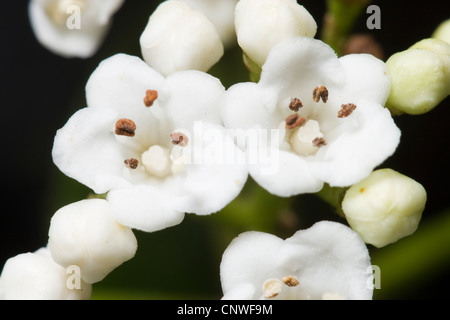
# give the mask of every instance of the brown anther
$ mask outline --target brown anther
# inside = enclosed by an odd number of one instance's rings
[[[299,127],[305,123],[306,121],[306,119],[302,117],[297,114],[293,114],[289,116],[288,116],[285,121],[285,125],[286,129],[293,129]]]
[[[137,159],[131,158],[129,159],[124,160],[124,164],[129,168],[132,169],[136,169],[138,167],[139,161]]]
[[[295,112],[298,112],[300,108],[304,107],[303,106],[302,102],[297,98],[293,98],[290,103],[289,106],[290,109]]]
[[[320,101],[321,98],[324,103],[326,103],[328,100],[328,89],[324,86],[317,86],[313,91],[313,101],[317,103]]]
[[[185,134],[178,132],[174,132],[170,134],[170,136],[172,144],[181,146],[183,147],[187,145],[189,140],[188,138]]]
[[[133,137],[135,134],[136,126],[134,122],[132,120],[123,118],[118,120],[115,125],[115,134],[124,136]]]
[[[341,109],[338,113],[338,117],[340,118],[344,118],[349,116],[356,108],[357,107],[355,104],[349,103],[347,104],[343,104],[341,105]]]
[[[156,99],[158,98],[158,92],[155,90],[148,90],[146,91],[146,95],[144,98],[144,103],[146,107],[151,107]]]
[[[293,276],[286,276],[282,278],[282,280],[286,285],[290,287],[294,287],[300,284],[300,283],[297,278],[296,278]]]
[[[327,145],[327,144],[324,138],[318,137],[316,138],[312,141],[313,145],[317,147],[321,147]]]

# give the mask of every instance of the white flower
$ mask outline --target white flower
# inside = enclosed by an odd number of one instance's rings
[[[48,249],[42,248],[32,253],[24,253],[8,259],[4,266],[0,279],[0,300],[82,300],[89,299],[91,295],[92,286],[79,279],[72,280],[71,277],[75,275],[68,269],[66,269],[54,262]]]
[[[48,246],[55,262],[66,268],[72,265],[79,266],[82,279],[88,283],[93,283],[101,281],[113,270],[124,262],[134,257],[137,247],[137,241],[131,229],[121,225],[113,219],[111,207],[107,201],[102,199],[89,199],[76,202],[59,209],[54,215],[51,220]]]
[[[370,283],[370,277],[372,270],[368,250],[359,235],[346,226],[339,223],[327,221],[320,221],[308,229],[298,231],[291,237],[285,240],[270,234],[259,232],[246,232],[235,238],[224,252],[220,268],[220,274],[224,300],[233,299],[243,300],[258,299],[304,300],[333,299],[363,300],[372,298],[373,288]]]
[[[348,186],[360,181],[394,152],[399,142],[400,134],[388,110],[383,107],[390,90],[390,79],[383,62],[368,54],[352,54],[338,59],[332,49],[321,41],[303,37],[297,37],[283,42],[273,49],[263,67],[259,83],[242,83],[232,86],[225,96],[222,113],[226,127],[244,130],[246,134],[258,131],[259,142],[248,141],[242,146],[247,149],[250,175],[266,190],[278,196],[288,196],[321,190],[324,182],[334,186]],[[243,135],[236,132],[238,138]]]
[[[160,73],[165,76],[177,71],[188,70],[198,70],[206,72],[216,63],[220,60],[224,52],[224,48],[219,35],[216,29],[210,20],[201,12],[193,9],[183,1],[169,0],[161,3],[151,15],[147,25],[140,38],[140,45],[143,58],[149,65]]]
[[[342,208],[345,214],[347,220],[352,229],[359,233],[365,242],[373,245],[377,247],[382,247],[394,242],[413,233],[417,230],[427,199],[427,195],[425,190],[422,185],[414,180],[391,169],[379,169],[370,174],[367,178],[349,188],[346,193],[342,203]]]
[[[234,19],[235,7],[239,0],[182,0],[193,8],[202,12],[209,18],[214,25],[222,40],[222,42],[225,48],[229,48],[236,43],[236,36],[234,23]]]
[[[56,135],[53,150],[53,161],[67,175],[90,187],[98,194],[108,192],[107,198],[112,205],[115,219],[125,226],[147,231],[154,231],[178,224],[184,219],[184,213],[209,214],[220,210],[238,195],[244,184],[248,174],[243,153],[235,145],[232,138],[227,135],[220,116],[218,99],[224,94],[224,88],[219,80],[203,72],[191,70],[174,73],[165,78],[151,68],[139,58],[120,54],[103,61],[90,78],[86,87],[87,107],[76,112]],[[233,162],[223,158],[234,156]]]
[[[235,25],[238,43],[248,57],[254,62],[259,65],[263,65],[271,49],[277,44],[284,40],[298,36],[314,37],[317,30],[317,25],[314,19],[304,7],[298,4],[296,0],[240,0],[236,7],[235,16]]]
[[[29,4],[29,15],[32,28],[36,37],[41,44],[54,53],[66,57],[75,57],[86,58],[92,56],[97,51],[110,27],[111,17],[122,5],[125,0],[31,0]]]

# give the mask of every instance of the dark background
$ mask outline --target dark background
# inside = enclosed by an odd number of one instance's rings
[[[52,163],[51,150],[55,133],[75,111],[85,106],[84,86],[90,74],[103,59],[120,52],[140,56],[139,37],[158,1],[128,0],[115,16],[112,27],[103,45],[96,55],[88,59],[68,59],[57,56],[48,51],[37,42],[30,27],[27,10],[28,1],[3,1],[0,10],[0,93],[2,149],[1,157],[2,207],[0,217],[0,267],[10,257],[46,246],[50,218],[58,208],[88,196],[89,190],[60,173]],[[158,298],[164,298],[168,283],[179,283],[167,279],[172,275],[185,278],[183,286],[173,298],[180,297],[219,298],[221,294],[218,278],[218,264],[223,248],[218,249],[206,241],[209,231],[206,222],[193,216],[186,216],[184,228],[174,228],[151,234],[137,233],[142,255],[152,256],[155,260],[148,266],[138,270],[149,276],[136,282],[135,286],[153,285]],[[448,98],[432,112],[421,116],[402,116],[394,119],[402,131],[402,141],[395,155],[384,164],[423,183],[428,193],[428,203],[421,222],[435,219],[449,208],[450,182],[449,128],[450,102]],[[370,32],[384,48],[386,57],[405,49],[421,39],[429,37],[440,22],[450,17],[449,1],[374,1],[381,9],[381,30],[367,30],[365,22],[368,16],[363,14],[355,27],[354,32]],[[416,290],[407,290],[388,298],[401,299],[436,299],[444,296],[437,288],[444,288],[450,284],[446,271],[433,276],[430,270],[430,280]],[[238,61],[229,78],[221,78],[222,64],[214,67],[211,73],[219,75],[226,87],[238,81],[247,81],[247,73],[240,61],[240,50],[235,48],[226,52],[223,62]],[[325,9],[325,1],[310,0],[299,2],[308,9],[320,26]],[[312,196],[304,195],[292,205],[306,204],[323,208],[325,218],[329,209]],[[123,273],[117,273],[117,281],[127,276]],[[186,252],[190,251],[191,256],[186,259]],[[199,282],[196,273],[204,280]],[[309,223],[322,216],[316,216]],[[134,268],[130,261],[130,271]],[[443,243],[448,248],[450,243]]]

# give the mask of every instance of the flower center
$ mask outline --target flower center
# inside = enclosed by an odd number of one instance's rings
[[[61,26],[65,26],[69,15],[73,13],[72,10],[75,5],[80,11],[83,10],[86,5],[86,0],[59,0],[50,2],[46,8],[46,12],[49,17],[56,25]]]
[[[144,167],[148,173],[159,178],[163,178],[169,175],[171,171],[172,162],[170,158],[170,149],[166,148],[159,145],[153,145],[146,151],[142,154],[141,158],[141,162]]]
[[[324,134],[320,131],[320,127],[318,122],[314,120],[307,120],[306,123],[293,131],[290,139],[290,143],[293,151],[302,156],[308,156],[316,154],[320,147],[324,145],[325,141],[323,138]]]

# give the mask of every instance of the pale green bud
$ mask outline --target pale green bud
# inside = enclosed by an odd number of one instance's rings
[[[387,60],[386,65],[391,78],[392,84],[390,95],[387,102],[387,107],[391,109],[394,113],[405,113],[415,115],[422,114],[430,111],[450,94],[450,45],[443,41],[431,38],[420,41],[405,51],[399,52],[393,55]]]
[[[437,39],[450,43],[450,19],[447,19],[439,25],[433,33],[432,36],[432,38]]]
[[[349,224],[353,230],[360,234],[364,241],[377,247],[382,247],[395,242],[415,232],[419,224],[426,203],[427,197],[425,189],[421,184],[410,178],[391,169],[381,169],[373,172],[365,179],[349,188],[344,197],[342,204],[342,208]]]

